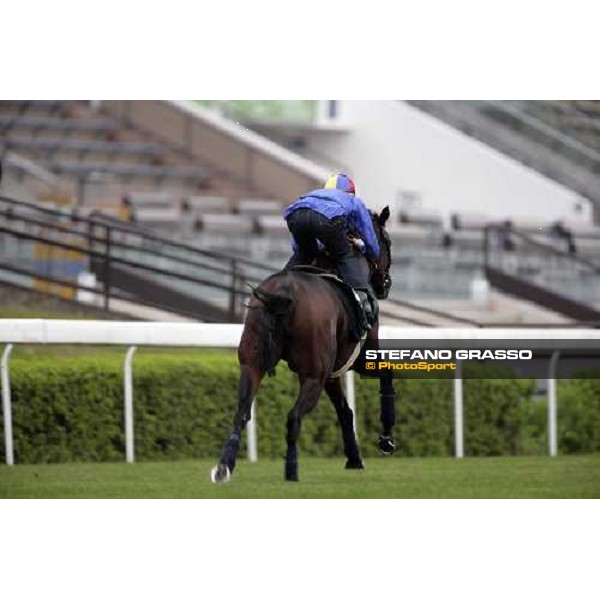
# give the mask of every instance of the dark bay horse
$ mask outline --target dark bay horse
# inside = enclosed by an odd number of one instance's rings
[[[303,417],[315,407],[323,388],[334,405],[341,428],[347,469],[364,469],[354,430],[352,411],[347,403],[337,371],[350,360],[357,343],[350,336],[349,317],[333,285],[316,274],[289,269],[270,276],[253,291],[238,352],[240,371],[237,411],[235,415],[233,431],[227,441],[218,464],[210,473],[214,483],[228,482],[234,469],[242,431],[250,417],[252,403],[264,375],[273,373],[278,360],[284,360],[297,375],[300,383],[299,395],[287,418],[287,451],[285,463],[285,479],[291,481],[298,481],[297,441]],[[371,214],[381,253],[376,260],[369,263],[371,285],[378,298],[385,299],[392,284],[389,272],[391,264],[390,239],[384,228],[391,212],[387,206],[379,215]],[[381,421],[384,429],[378,441],[381,454],[391,454],[395,449],[392,429],[395,423],[395,393],[391,377],[380,379]],[[378,349],[378,321],[370,330],[363,348]]]

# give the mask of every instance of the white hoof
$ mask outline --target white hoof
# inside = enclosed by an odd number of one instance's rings
[[[231,474],[230,470],[228,466],[223,464],[219,464],[211,470],[211,479],[212,483],[216,484],[223,483],[228,483],[231,478]]]

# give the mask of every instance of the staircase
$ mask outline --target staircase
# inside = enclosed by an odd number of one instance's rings
[[[509,156],[593,201],[596,207],[600,207],[600,136],[597,131],[600,124],[600,102],[589,101],[582,106],[580,101],[537,102],[533,101],[409,101],[410,104]]]
[[[579,322],[584,322],[592,326],[600,325],[600,311],[597,307],[600,301],[600,265],[591,260],[539,242],[532,236],[513,229],[508,230],[501,226],[489,225],[485,231],[484,254],[484,273],[489,283],[495,288],[505,293],[533,303]]]

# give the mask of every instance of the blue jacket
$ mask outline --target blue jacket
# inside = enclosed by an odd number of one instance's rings
[[[361,199],[344,191],[335,189],[317,189],[303,196],[284,210],[283,216],[286,220],[295,210],[302,208],[308,208],[317,212],[329,219],[342,216],[346,218],[348,228],[354,230],[365,241],[365,253],[372,258],[376,258],[380,251],[370,214]]]

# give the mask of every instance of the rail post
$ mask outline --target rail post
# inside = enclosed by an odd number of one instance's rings
[[[135,461],[134,444],[134,425],[133,402],[132,360],[137,348],[136,346],[130,346],[127,351],[124,363],[124,412],[125,432],[126,454],[126,463],[132,463]]]
[[[103,307],[105,311],[109,311],[110,285],[110,262],[111,240],[111,228],[105,224],[105,248],[103,270],[103,287],[104,305]]]
[[[557,366],[560,355],[560,351],[554,351],[550,359],[547,386],[548,418],[548,448],[549,456],[554,457],[557,455],[557,382],[556,378]]]
[[[490,224],[484,226],[484,233],[482,242],[483,248],[483,256],[484,272],[487,271],[489,264],[489,246],[490,228]]]
[[[463,391],[462,368],[462,364],[459,359],[456,363],[456,368],[454,382],[454,413],[455,435],[455,458],[463,458],[464,454],[463,412]]]
[[[6,464],[10,466],[14,465],[14,454],[13,443],[12,420],[11,393],[10,383],[9,366],[10,356],[13,348],[13,344],[7,344],[4,350],[1,361],[1,372],[2,394],[4,426],[5,448],[5,458]]]

